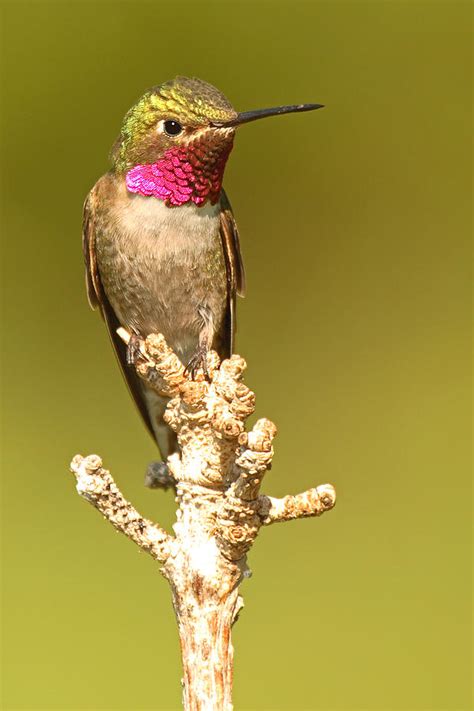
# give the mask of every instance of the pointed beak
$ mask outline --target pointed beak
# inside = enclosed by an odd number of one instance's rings
[[[213,122],[213,126],[221,128],[234,127],[253,121],[272,116],[285,114],[288,113],[310,111],[325,107],[324,105],[318,104],[299,104],[297,105],[289,105],[238,113],[235,119],[225,122]]]

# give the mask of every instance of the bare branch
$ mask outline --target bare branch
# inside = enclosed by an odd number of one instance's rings
[[[167,559],[170,553],[173,538],[160,527],[147,519],[143,518],[136,510],[123,496],[108,471],[102,468],[102,460],[96,455],[91,455],[85,458],[77,454],[71,462],[71,471],[75,474],[77,482],[76,487],[79,494],[97,508],[112,525],[136,543],[139,547],[148,552],[157,560],[163,562]]]
[[[325,484],[296,495],[289,495],[282,498],[275,498],[263,495],[259,497],[259,514],[264,525],[301,518],[319,516],[334,507],[336,500],[336,493],[334,488],[329,484]]]
[[[236,460],[236,464],[240,473],[235,483],[234,493],[239,498],[246,501],[251,501],[257,498],[264,474],[270,469],[273,456],[272,442],[277,432],[276,426],[269,419],[263,418],[258,420],[251,431],[242,433],[239,437],[239,443],[243,446]]]
[[[78,493],[93,504],[116,527],[163,564],[162,572],[170,582],[179,629],[183,664],[183,698],[186,711],[230,710],[233,660],[231,628],[243,603],[239,593],[239,584],[248,573],[246,557],[262,525],[321,514],[335,505],[335,492],[332,486],[324,485],[300,494],[277,499],[259,494],[263,478],[271,468],[276,427],[270,420],[262,418],[247,432],[244,424],[255,408],[255,394],[241,381],[247,363],[237,354],[221,363],[218,354],[212,351],[207,356],[207,379],[201,371],[193,381],[187,376],[182,363],[160,334],[153,334],[137,344],[141,355],[136,364],[136,372],[148,385],[169,399],[164,418],[177,436],[179,449],[164,462],[153,463],[148,469],[146,483],[153,487],[173,487],[178,507],[173,538],[156,524],[142,517],[124,498],[96,455],[74,458],[71,467],[76,476]],[[120,327],[117,332],[126,344],[130,339],[129,333]]]

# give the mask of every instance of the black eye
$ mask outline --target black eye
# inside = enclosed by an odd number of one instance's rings
[[[166,120],[163,125],[165,133],[171,136],[176,136],[181,133],[183,129],[180,123],[176,121],[172,120]]]

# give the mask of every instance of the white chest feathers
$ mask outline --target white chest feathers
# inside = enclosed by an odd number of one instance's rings
[[[194,249],[199,245],[205,249],[214,241],[219,231],[220,221],[220,203],[213,205],[207,204],[199,208],[193,202],[177,207],[167,207],[164,202],[156,198],[137,195],[130,195],[129,199],[123,202],[117,218],[119,230],[125,235],[129,235],[138,231],[143,240],[153,239],[159,241],[161,249],[170,250],[178,249],[192,244]]]

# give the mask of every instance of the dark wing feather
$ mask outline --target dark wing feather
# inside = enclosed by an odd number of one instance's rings
[[[225,326],[226,332],[224,336],[224,340],[225,356],[229,357],[232,353],[236,328],[236,317],[235,313],[236,299],[236,295],[245,296],[245,273],[240,249],[239,234],[230,203],[224,190],[222,190],[221,201],[220,226],[220,232],[226,264],[228,288],[228,317]]]
[[[126,357],[126,346],[117,334],[116,331],[121,325],[103,290],[98,269],[95,251],[95,221],[96,197],[94,187],[85,200],[83,215],[83,232],[82,239],[86,273],[86,284],[89,303],[93,309],[99,308],[106,325],[117,359],[130,392],[137,406],[146,426],[154,440],[156,440],[147,408],[144,399],[140,380],[134,369],[127,366]]]

